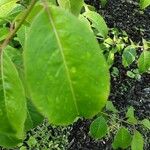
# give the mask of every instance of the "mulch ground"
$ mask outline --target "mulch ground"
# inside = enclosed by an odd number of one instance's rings
[[[86,0],[87,3],[94,6],[99,13],[103,16],[109,28],[113,28],[115,27],[123,30],[127,32],[129,36],[132,40],[137,42],[141,41],[142,38],[149,39],[150,39],[150,7],[145,10],[144,12],[140,10],[137,0],[108,0],[108,4],[103,8],[101,7],[100,2],[99,0]]]

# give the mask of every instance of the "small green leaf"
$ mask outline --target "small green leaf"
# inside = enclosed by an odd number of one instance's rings
[[[134,150],[143,150],[144,140],[142,135],[137,131],[134,132],[136,133],[134,133],[131,145],[131,149]]]
[[[119,69],[117,67],[113,67],[112,70],[111,75],[114,77],[118,77],[119,75]]]
[[[135,59],[136,55],[136,50],[133,46],[129,46],[125,48],[123,52],[122,58],[122,62],[125,68],[126,67],[127,67],[132,64],[132,63]]]
[[[31,136],[27,142],[27,143],[30,147],[34,147],[37,143],[38,142],[35,138]]]
[[[150,51],[143,51],[141,55],[140,56],[139,60],[138,61],[138,65],[140,73],[143,73],[149,71],[150,67]]]
[[[150,0],[140,0],[140,5],[141,9],[144,9],[150,5]]]
[[[106,108],[106,110],[111,111],[115,113],[119,112],[118,111],[114,106],[112,102],[111,101],[107,101]]]
[[[150,131],[150,121],[147,119],[146,119],[142,120],[141,124],[142,123],[144,127],[148,128]]]
[[[131,106],[130,106],[127,111],[126,116],[127,118],[134,117],[134,108]]]
[[[24,44],[27,33],[28,29],[28,27],[24,25],[23,24],[19,30],[18,29],[17,35],[17,39],[20,43],[23,48],[24,46]]]
[[[114,52],[110,51],[107,58],[107,61],[109,68],[113,65],[114,61]]]
[[[127,122],[128,120],[128,122],[133,124],[137,124],[137,120],[134,115],[134,109],[131,105],[128,109],[127,113],[126,114],[126,118],[128,118]]]
[[[79,15],[79,20],[85,24],[89,29],[92,33],[92,31],[90,23],[87,18],[82,15]]]
[[[125,149],[129,147],[131,143],[132,137],[129,132],[125,127],[121,127],[123,128],[120,128],[116,135],[112,144],[113,148],[116,149],[121,148]]]
[[[0,0],[0,20],[2,18],[6,18],[13,10],[14,9],[20,4],[15,3],[19,0]]]
[[[145,41],[147,40],[143,39],[142,38],[143,46],[144,51],[149,49],[150,47],[150,41]]]
[[[113,39],[112,39],[109,37],[104,40],[105,44],[111,45],[111,47],[114,43]]]
[[[84,16],[88,18],[92,23],[92,25],[98,32],[98,34],[104,38],[106,38],[108,33],[108,28],[106,24],[104,19],[103,19],[101,15],[93,11],[88,11],[84,13]]]
[[[70,11],[76,16],[78,16],[80,13],[82,6],[83,8],[84,0],[58,0],[58,4],[63,8]]]
[[[127,76],[131,78],[135,78],[136,75],[131,71],[127,71]]]
[[[103,8],[107,3],[107,0],[99,0]]]
[[[70,0],[71,7],[71,11],[74,15],[78,16],[80,13],[84,3],[84,0]]]
[[[93,121],[90,127],[90,132],[91,136],[95,138],[96,139],[100,139],[104,137],[107,133],[107,123],[105,119],[105,117],[104,119],[101,115],[101,117],[99,117]]]
[[[22,147],[18,150],[27,150],[26,146],[20,146]]]

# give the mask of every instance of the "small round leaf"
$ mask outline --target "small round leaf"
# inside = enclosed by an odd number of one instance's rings
[[[104,117],[100,116],[102,117],[99,117],[93,121],[90,127],[90,132],[91,136],[97,139],[101,139],[103,137],[107,134],[107,123]]]

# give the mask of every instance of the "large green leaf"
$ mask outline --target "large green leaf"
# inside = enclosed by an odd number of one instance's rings
[[[24,76],[24,71],[22,67],[22,56],[20,50],[14,48],[8,45],[5,49],[5,50],[7,54],[11,60],[15,65],[18,70],[19,76],[22,82],[24,88],[25,94],[25,96],[27,100],[27,117],[25,123],[25,129],[26,131],[30,130],[30,129],[35,127],[43,121],[43,116],[40,114],[39,113],[35,107],[32,103],[30,99],[30,94],[28,90]],[[18,38],[20,42],[24,46],[25,35],[23,34],[19,34]],[[24,25],[22,29],[26,29],[25,28],[25,27]],[[24,30],[20,30],[22,31]]]
[[[142,54],[141,54],[139,59],[138,62],[139,71],[142,73],[147,72],[145,71],[149,71],[150,67],[150,51],[143,51]]]
[[[137,131],[134,132],[136,133],[134,133],[131,145],[131,149],[134,150],[143,150],[144,142],[143,136],[141,135],[142,134]]]
[[[126,128],[122,127],[123,128],[120,128],[115,137],[112,145],[114,149],[116,149],[120,148],[125,149],[130,146],[132,138],[129,132]]]
[[[109,78],[108,67],[102,54],[99,48],[99,46],[93,35],[85,24],[68,12],[60,9],[56,7],[51,7],[48,11],[42,10],[34,20],[28,33],[27,39],[25,43],[24,61],[25,67],[26,76],[29,87],[31,94],[31,98],[33,102],[40,112],[47,117],[51,123],[60,124],[69,124],[73,122],[77,117],[82,116],[86,117],[91,117],[96,114],[105,106],[106,102],[109,92]]]
[[[24,132],[24,125],[26,118],[26,106],[24,90],[18,73],[14,65],[11,61],[6,52],[4,51],[1,56],[1,84],[2,86],[0,92],[0,145],[7,147],[8,146],[11,146],[11,142],[13,147],[15,142],[16,143],[18,142],[16,141],[21,141],[22,138],[23,140]],[[6,146],[5,144],[6,142]]]
[[[27,101],[27,118],[25,122],[25,127],[26,131],[30,130],[30,129],[35,127],[40,123],[43,121],[43,116],[40,114],[39,113],[35,107],[32,103],[30,99],[30,94],[28,90],[24,76],[24,71],[22,64],[22,56],[20,50],[14,48],[8,45],[5,49],[5,50],[7,54],[11,60],[15,65],[18,70],[20,78],[22,82],[24,88],[25,94]],[[25,35],[23,34],[19,34],[18,38],[20,42],[20,44],[21,42],[23,46],[24,45]],[[25,27],[24,25],[22,29],[26,28]]]
[[[93,121],[90,127],[90,132],[91,136],[97,139],[100,139],[106,135],[107,133],[108,128],[107,127],[107,123],[104,117],[100,116],[102,117],[99,117]]]

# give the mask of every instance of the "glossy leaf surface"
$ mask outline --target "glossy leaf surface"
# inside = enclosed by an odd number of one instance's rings
[[[32,24],[25,43],[24,63],[25,65],[26,75],[33,102],[40,112],[47,117],[51,123],[64,125],[72,123],[77,117],[82,116],[87,117],[85,118],[91,117],[96,114],[105,106],[106,102],[109,92],[109,77],[108,68],[104,58],[99,48],[99,46],[93,35],[85,24],[81,22],[74,16],[66,11],[60,9],[55,7],[51,7],[48,11],[42,10],[34,20]]]

